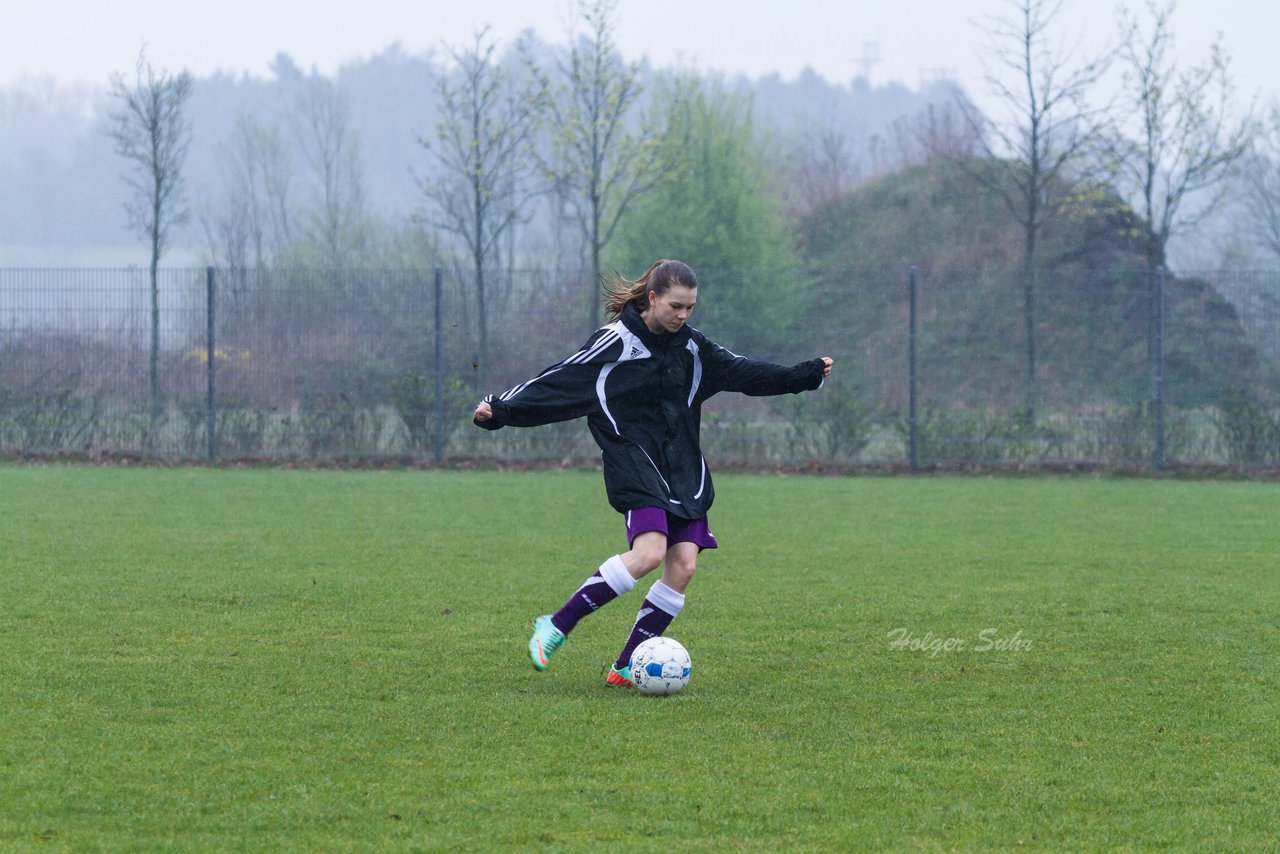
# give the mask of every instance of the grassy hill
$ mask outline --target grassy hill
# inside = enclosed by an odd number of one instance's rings
[[[901,401],[902,355],[907,347],[907,267],[918,268],[919,346],[922,391],[944,401],[1017,406],[1025,396],[1027,355],[1021,263],[1023,233],[1000,198],[974,177],[992,164],[938,161],[887,176],[846,196],[802,222],[802,248],[818,272],[818,309],[828,323],[839,323],[866,353],[888,353],[889,358],[867,357],[868,382],[884,399]],[[1112,192],[1105,188],[1075,196],[1043,234],[1035,290],[1037,398],[1050,406],[1143,401],[1149,394],[1152,372],[1152,284],[1144,263],[1142,223]],[[1217,402],[1230,389],[1258,398],[1271,371],[1247,337],[1234,307],[1206,281],[1165,276],[1164,365],[1167,400],[1191,407]]]

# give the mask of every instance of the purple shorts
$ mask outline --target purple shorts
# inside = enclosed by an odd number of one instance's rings
[[[658,507],[646,507],[629,511],[625,515],[627,530],[627,539],[629,548],[639,534],[654,531],[660,531],[667,535],[668,547],[680,542],[690,542],[698,546],[700,550],[717,548],[718,544],[709,529],[707,516],[693,521],[675,516]]]

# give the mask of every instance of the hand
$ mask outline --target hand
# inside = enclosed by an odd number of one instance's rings
[[[824,378],[829,377],[834,363],[832,358],[824,356],[820,360],[824,363],[823,376]]]
[[[493,415],[491,406],[487,401],[483,401],[475,408],[473,417],[476,422],[483,422],[489,420]]]

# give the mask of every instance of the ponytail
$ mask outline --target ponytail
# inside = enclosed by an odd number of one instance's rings
[[[642,311],[648,308],[648,293],[665,294],[673,284],[679,284],[693,288],[697,288],[697,279],[692,269],[682,261],[662,259],[656,262],[637,280],[629,280],[616,273],[612,278],[603,284],[605,299],[605,311],[611,319],[619,317],[628,303],[635,302]]]

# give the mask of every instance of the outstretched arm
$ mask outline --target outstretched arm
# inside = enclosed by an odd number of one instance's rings
[[[706,372],[704,398],[721,391],[736,391],[753,397],[794,393],[819,388],[832,369],[834,360],[827,356],[802,362],[789,367],[739,356],[716,344],[712,344],[702,351]]]
[[[537,376],[499,395],[488,395],[476,407],[473,414],[473,422],[484,429],[495,430],[505,426],[528,427],[568,420],[586,415],[599,405],[595,387],[602,366],[618,358],[621,348],[619,335],[606,327],[597,332],[578,352],[545,370]]]

